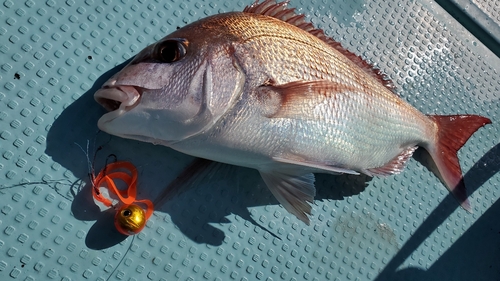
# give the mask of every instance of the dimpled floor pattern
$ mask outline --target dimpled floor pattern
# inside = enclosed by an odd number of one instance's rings
[[[461,21],[469,21],[464,25],[468,25],[468,29],[482,37],[486,45],[489,45],[488,41],[493,40],[496,44],[495,49],[498,49],[498,45],[500,42],[500,1],[478,0],[451,0],[447,1],[439,0],[435,0],[441,2],[450,10],[454,17]],[[495,50],[496,55],[499,56],[499,51]]]
[[[206,172],[193,173],[190,187],[159,206],[141,234],[129,237],[121,236],[113,229],[113,210],[99,210],[94,204],[89,189],[87,152],[97,171],[105,165],[108,155],[133,162],[139,169],[138,197],[155,200],[194,158],[165,148],[97,133],[96,121],[105,111],[93,101],[92,95],[107,78],[144,47],[176,29],[205,16],[241,9],[251,1],[103,0],[60,0],[26,1],[2,0],[0,7],[0,261],[0,280],[500,280],[500,240],[499,139],[500,59],[435,3],[429,0],[402,1],[358,0],[291,1],[290,6],[307,15],[308,19],[346,47],[379,67],[394,81],[401,96],[424,113],[435,114],[475,113],[489,117],[494,123],[477,131],[458,153],[474,213],[465,212],[428,168],[431,164],[424,153],[418,151],[402,174],[383,178],[321,175],[316,176],[317,194],[309,227],[286,212],[271,195],[254,170],[215,164]]]
[[[471,1],[473,3],[479,7],[483,12],[497,24],[500,25],[500,2],[496,1],[475,0]]]

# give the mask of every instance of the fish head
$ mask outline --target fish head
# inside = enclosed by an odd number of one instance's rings
[[[98,120],[98,127],[102,130],[116,136],[170,146],[172,144],[198,134],[210,128],[233,104],[242,91],[244,76],[233,56],[232,39],[205,20],[194,23],[178,30],[144,49],[125,67],[108,80],[94,95],[95,100],[109,111]]]

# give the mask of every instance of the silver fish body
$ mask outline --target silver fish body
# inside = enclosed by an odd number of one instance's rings
[[[248,7],[244,11],[222,14],[203,19],[178,30],[140,52],[131,63],[108,81],[95,95],[96,100],[111,111],[100,119],[98,125],[103,131],[123,137],[165,145],[191,155],[221,162],[258,169],[269,188],[286,209],[307,223],[311,208],[308,202],[312,202],[315,193],[313,172],[387,175],[400,172],[418,145],[428,150],[436,162],[443,180],[465,208],[469,208],[456,152],[478,128],[489,122],[486,118],[473,115],[439,116],[426,116],[394,94],[377,72],[368,68],[358,57],[342,49],[283,4],[268,0]],[[444,147],[449,138],[457,139],[459,143]],[[462,131],[456,133],[452,126]]]

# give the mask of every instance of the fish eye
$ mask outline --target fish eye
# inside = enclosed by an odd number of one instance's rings
[[[186,47],[184,42],[177,40],[168,40],[163,42],[159,45],[157,56],[160,61],[167,63],[172,63],[177,61],[183,58],[186,54]]]

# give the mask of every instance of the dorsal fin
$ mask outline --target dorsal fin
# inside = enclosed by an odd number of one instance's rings
[[[387,88],[392,91],[393,91],[395,87],[392,81],[378,69],[373,66],[359,56],[342,47],[340,43],[325,35],[324,31],[321,29],[316,29],[312,23],[306,21],[304,14],[295,14],[295,8],[287,8],[288,0],[278,3],[274,0],[266,0],[261,3],[257,0],[251,5],[244,8],[243,12],[264,15],[276,18],[293,25],[315,36],[330,45],[357,65],[367,73],[375,78],[383,84]]]

